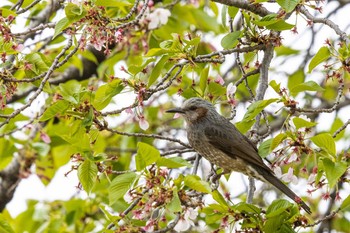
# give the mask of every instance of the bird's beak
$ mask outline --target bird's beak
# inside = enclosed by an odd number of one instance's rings
[[[186,112],[181,108],[172,108],[174,109],[170,109],[165,112],[169,113],[178,113],[183,114]]]

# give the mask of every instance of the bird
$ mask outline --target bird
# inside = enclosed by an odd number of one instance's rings
[[[298,204],[309,214],[311,214],[311,209],[307,204],[286,185],[275,176],[273,171],[264,163],[262,158],[258,155],[258,150],[255,144],[244,135],[238,131],[236,127],[226,118],[219,114],[211,103],[199,97],[193,97],[185,101],[181,107],[173,108],[166,111],[168,113],[177,113],[183,115],[186,123],[187,138],[192,148],[202,156],[207,159],[210,163],[222,168],[224,173],[228,173],[235,171],[262,181],[270,183]]]

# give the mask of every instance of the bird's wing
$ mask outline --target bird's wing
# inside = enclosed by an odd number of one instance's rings
[[[214,147],[220,150],[230,156],[234,158],[238,158],[243,160],[250,164],[266,169],[271,171],[264,163],[262,159],[258,154],[255,145],[247,138],[236,129],[231,123],[227,122],[227,124],[221,125],[214,124],[205,128],[204,132],[207,139],[210,144]]]

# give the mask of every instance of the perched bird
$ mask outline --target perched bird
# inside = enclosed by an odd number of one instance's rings
[[[181,108],[175,108],[165,111],[169,113],[178,113],[183,115],[187,125],[187,136],[190,144],[197,152],[213,164],[221,167],[226,172],[236,171],[263,181],[268,182],[274,186],[300,205],[307,213],[311,213],[310,207],[305,204],[297,195],[276,177],[273,172],[263,161],[259,155],[256,147],[247,137],[240,133],[234,125],[227,119],[219,114],[213,105],[207,101],[200,98],[191,98],[186,100]]]

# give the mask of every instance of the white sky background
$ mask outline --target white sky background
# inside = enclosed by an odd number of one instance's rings
[[[67,178],[63,175],[70,170],[71,165],[67,165],[60,168],[57,172],[54,178],[46,188],[36,175],[32,175],[28,178],[21,181],[16,191],[13,200],[6,206],[12,216],[16,216],[26,209],[26,200],[32,199],[39,200],[51,201],[59,199],[66,200],[77,194],[83,198],[88,197],[84,192],[80,192],[76,187],[79,181],[75,172],[70,173]],[[303,41],[310,41],[310,33],[302,33],[307,27],[305,21],[300,18],[298,20],[298,34],[294,34],[289,31],[284,31],[281,36],[285,39],[281,42],[286,45],[290,45],[292,48],[301,50],[306,49],[309,44]],[[299,66],[300,61],[296,56],[294,62],[291,58],[288,63],[280,64],[280,59],[273,58],[272,67],[278,69],[280,77],[276,77],[272,73],[270,80],[274,79],[282,81],[282,85],[287,86],[287,81],[286,76],[281,73],[286,71],[290,74],[294,72]],[[234,197],[245,191],[247,180],[245,176],[233,172],[227,186],[231,188],[231,196]],[[350,20],[349,18],[350,6],[348,5],[330,18],[344,31]],[[322,46],[327,38],[334,39],[338,38],[334,31],[323,25],[321,29],[325,32],[319,33],[316,39],[314,47],[318,48]],[[306,181],[299,180],[299,184],[297,186],[290,184],[290,186],[297,194],[306,195]],[[324,13],[318,17],[324,17],[338,5],[334,2],[323,6]],[[17,19],[18,24],[23,24],[14,27],[15,31],[23,31],[24,18],[22,16]],[[334,114],[322,114],[321,122],[329,122],[333,120]],[[242,108],[237,108],[238,112],[235,121],[239,121],[243,116],[246,109]],[[307,79],[316,81],[321,79],[319,78],[320,72],[307,76]],[[123,106],[127,106],[133,98],[129,98],[131,93],[127,93],[123,102]],[[329,130],[329,124],[318,124],[318,129]],[[220,38],[213,42],[217,49],[221,51]],[[322,213],[326,206],[327,201],[321,201],[319,207]],[[345,122],[348,118],[348,114],[345,113],[338,116]],[[276,96],[270,87],[266,96],[271,97]],[[174,100],[178,103],[182,103],[182,97],[174,96]],[[274,200],[274,193],[264,199],[267,200]],[[116,72],[121,72],[120,76],[125,76],[119,69],[119,64],[115,68]],[[287,22],[294,23],[294,14]],[[1,0],[0,6],[6,5],[6,1]],[[114,109],[122,106],[115,105],[108,107]],[[345,184],[346,188],[344,190],[350,191],[349,185]],[[342,198],[346,198],[347,193],[341,193]],[[261,183],[257,181],[257,188],[261,187]],[[30,115],[33,109],[25,112]],[[64,15],[58,14],[58,20]],[[348,27],[346,33],[350,34]],[[206,161],[208,167],[209,165]]]

